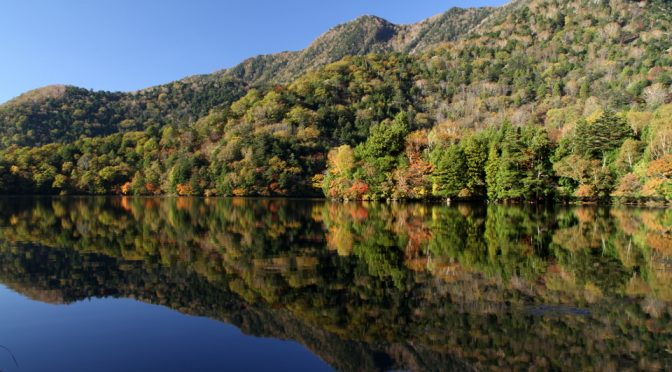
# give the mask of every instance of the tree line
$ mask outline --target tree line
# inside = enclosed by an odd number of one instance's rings
[[[650,201],[669,202],[672,198],[672,154],[669,140],[672,126],[672,105],[667,105],[652,113],[636,113],[618,114],[611,111],[601,111],[588,118],[581,119],[558,141],[552,141],[546,128],[532,125],[514,126],[507,122],[495,128],[464,132],[456,130],[445,140],[433,145],[430,141],[435,133],[422,130],[411,132],[406,114],[399,114],[391,124],[372,127],[370,135],[366,141],[354,148],[344,145],[331,150],[328,157],[328,168],[325,177],[318,177],[326,196],[347,199],[423,199],[432,197],[454,199],[485,199],[497,201],[513,201],[578,200],[591,201],[615,199],[625,202]],[[643,115],[650,120],[637,128],[638,123],[628,123],[628,118],[638,118]]]

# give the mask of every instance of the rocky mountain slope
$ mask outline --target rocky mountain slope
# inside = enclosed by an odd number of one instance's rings
[[[444,42],[453,41],[466,34],[493,12],[495,8],[475,8],[471,9],[453,8],[444,13],[415,24],[405,25],[397,25],[376,16],[363,16],[351,22],[337,26],[321,36],[306,49],[296,52],[290,52],[254,57],[231,69],[224,71],[223,74],[254,83],[288,83],[310,70],[339,60],[347,56],[365,55],[371,53],[388,53],[392,52],[409,53],[418,53]]]

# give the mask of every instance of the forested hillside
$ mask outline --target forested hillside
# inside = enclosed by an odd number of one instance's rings
[[[191,123],[208,114],[210,110],[228,106],[244,94],[246,83],[225,77],[209,76],[198,76],[132,93],[93,91],[72,86],[50,86],[28,92],[0,106],[0,149],[11,145],[28,146],[38,146],[50,143],[68,143],[84,137],[98,137],[115,133],[135,131],[167,125],[182,125]]]
[[[131,94],[85,92],[74,88],[56,88],[16,100],[0,107],[0,120],[4,149],[0,155],[0,187],[4,192],[247,195],[309,195],[323,193],[330,197],[353,199],[405,198],[488,198],[494,200],[577,200],[672,201],[672,2],[663,0],[641,1],[536,0],[518,1],[501,8],[450,12],[413,26],[395,26],[379,18],[365,17],[330,31],[304,52],[261,57],[232,70]],[[268,76],[278,76],[277,84],[296,75],[302,75],[288,83],[271,85]],[[340,61],[320,67],[334,56]]]
[[[153,126],[172,125],[182,127],[188,126],[214,109],[225,108],[243,95],[251,87],[267,89],[275,84],[291,82],[308,71],[350,56],[398,51],[413,52],[427,49],[439,42],[450,41],[466,33],[490,14],[492,8],[465,9],[453,8],[445,13],[417,24],[397,25],[373,16],[365,16],[334,28],[318,38],[306,50],[253,57],[232,68],[207,75],[201,75],[131,93],[96,92],[70,86],[50,86],[28,92],[17,98],[0,106],[0,148],[14,144],[22,146],[37,146],[49,143],[66,143],[84,137],[97,137],[114,133],[144,130]]]

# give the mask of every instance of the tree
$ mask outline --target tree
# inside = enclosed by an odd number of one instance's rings
[[[496,200],[539,200],[549,196],[553,191],[552,172],[550,157],[550,141],[544,129],[535,127],[515,128],[506,122],[502,127],[497,137],[502,139],[493,143],[486,168],[486,178],[489,198]]]
[[[461,143],[466,162],[466,187],[472,196],[486,196],[486,177],[485,172],[488,155],[488,133],[482,133],[469,136]]]
[[[62,193],[66,191],[68,187],[68,177],[62,174],[57,174],[54,179],[52,186],[53,189],[57,190]]]
[[[349,145],[343,145],[333,149],[329,151],[328,158],[328,163],[329,169],[332,174],[346,176],[348,175],[355,165],[355,157],[354,152]]]
[[[490,148],[486,165],[485,171],[486,175],[486,179],[487,195],[489,199],[494,200],[499,199],[497,188],[498,186],[497,177],[500,165],[499,152],[497,145],[493,143]]]
[[[653,85],[648,87],[643,90],[643,97],[647,103],[650,107],[655,108],[659,106],[664,103],[667,99],[669,94],[667,89],[662,83],[657,83]]]
[[[672,154],[672,105],[664,105],[654,112],[653,118],[649,123],[646,132],[648,132],[649,152],[653,159],[657,159],[663,157],[668,154]]]
[[[409,131],[408,122],[408,117],[406,113],[402,112],[396,116],[392,122],[384,122],[371,127],[369,137],[360,150],[361,157],[366,158],[381,158],[387,156],[395,156],[404,150],[405,142],[405,138]]]
[[[629,173],[622,177],[617,187],[613,193],[612,196],[628,201],[633,200],[638,197],[642,187],[642,185],[639,179],[634,173]]]
[[[575,154],[571,154],[557,161],[553,165],[554,174],[559,178],[560,193],[566,196],[571,196],[579,185],[589,183],[591,178],[590,173],[591,165],[591,161]]]
[[[599,118],[592,123],[582,120],[577,123],[574,136],[574,150],[579,154],[588,158],[601,159],[609,152],[620,147],[625,140],[634,136],[632,129],[627,123],[625,119],[617,115],[611,111],[605,111]]]
[[[621,146],[614,162],[614,166],[618,175],[623,175],[632,171],[634,167],[642,157],[645,146],[643,142],[630,138],[625,140]]]
[[[467,173],[467,163],[465,155],[460,145],[453,145],[446,148],[437,148],[433,151],[432,155],[434,167],[433,180],[433,195],[450,198],[458,197],[466,186],[467,182],[466,171]]]
[[[186,185],[190,180],[194,166],[194,162],[193,158],[189,157],[181,157],[176,163],[172,169],[170,173],[170,187],[174,192],[178,192],[177,188],[179,184],[180,185]],[[185,186],[181,186],[183,192],[180,194],[184,194]]]
[[[132,194],[137,195],[144,195],[148,193],[146,186],[147,182],[143,173],[138,171],[134,175],[131,182],[130,190]]]
[[[669,201],[672,200],[672,153],[665,156],[650,163],[647,169],[647,180],[644,186],[642,193],[646,196],[658,198],[664,198]]]
[[[525,175],[523,179],[523,192],[526,199],[540,200],[549,196],[553,191],[552,168],[550,159],[551,151],[551,143],[548,137],[546,130],[542,128],[528,127],[523,131],[523,139],[525,146],[523,154],[521,167],[525,169]]]
[[[523,177],[523,173],[520,167],[520,157],[522,153],[522,145],[519,134],[520,128],[514,128],[508,123],[504,123],[500,129],[498,136],[502,140],[494,144],[491,153],[494,157],[487,168],[489,182],[488,185],[488,193],[489,197],[495,200],[506,200],[519,199],[523,196],[522,192],[521,181]]]

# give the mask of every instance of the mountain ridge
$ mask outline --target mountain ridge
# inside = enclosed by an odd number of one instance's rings
[[[436,21],[442,21],[466,14],[476,19],[489,15],[496,7],[466,8],[454,7],[444,12],[414,23],[406,24],[396,24],[384,18],[374,15],[362,15],[351,21],[339,24],[321,34],[303,49],[294,51],[289,50],[249,57],[232,67],[221,69],[211,73],[198,74],[192,75],[169,82],[157,85],[129,91],[110,91],[89,89],[93,91],[132,94],[150,90],[172,83],[222,76],[241,79],[248,84],[255,84],[271,82],[276,83],[281,80],[274,80],[267,76],[265,79],[253,78],[244,79],[248,74],[240,72],[255,64],[263,64],[267,61],[277,59],[279,62],[272,62],[280,65],[288,63],[293,56],[298,56],[312,49],[321,48],[318,44],[326,39],[332,38],[344,29],[353,28],[361,32],[361,25],[369,25],[373,22],[383,27],[378,33],[390,28],[396,33],[403,32],[410,33],[412,29],[420,29],[425,32],[434,30],[427,30],[430,26],[434,26]],[[1,103],[0,107],[22,102],[21,96],[45,96],[49,98],[59,98],[51,94],[42,92],[52,90],[59,87],[71,87],[83,89],[75,85],[58,83],[59,84],[51,84],[26,91],[18,96]],[[372,52],[409,51],[399,47],[387,51],[385,46],[374,46],[373,50],[365,44],[363,49],[359,51],[351,51],[329,58],[329,62],[317,64],[322,65],[336,61],[346,56],[355,55],[360,55]],[[446,38],[451,39],[464,33],[451,32]],[[287,83],[293,77],[284,76],[281,81]],[[302,73],[307,71],[298,71],[294,68],[293,73]],[[421,41],[416,38],[411,41],[417,43]],[[376,51],[376,47],[382,49]],[[413,52],[418,51],[415,47]]]
[[[362,55],[370,53],[386,53],[393,52],[416,53],[427,49],[437,43],[451,41],[467,33],[476,24],[492,13],[495,8],[490,7],[476,8],[458,8],[454,7],[445,12],[412,24],[395,24],[383,18],[373,15],[363,15],[352,21],[337,25],[319,36],[305,49],[298,51],[289,51],[273,54],[267,54],[249,58],[233,68],[223,70],[219,73],[242,79],[252,84],[275,83],[287,83],[313,68],[337,61],[347,56]],[[255,65],[260,65],[264,68],[261,74],[256,72]]]
[[[337,25],[321,35],[303,50],[261,55],[246,59],[236,66],[209,74],[192,75],[175,81],[130,92],[97,91],[64,84],[51,85],[28,91],[0,105],[0,148],[15,144],[22,146],[37,146],[55,142],[68,142],[82,137],[101,136],[132,130],[142,130],[153,125],[163,126],[169,124],[190,125],[214,109],[226,107],[246,93],[250,88],[289,83],[309,71],[347,57],[375,53],[404,52],[412,45],[413,52],[432,47],[438,42],[454,40],[496,8],[453,8],[443,13],[413,24],[397,25],[377,16],[361,16],[352,21]],[[67,110],[54,111],[56,105],[63,107],[78,107],[90,120],[80,120],[79,116]],[[110,110],[94,104],[102,98],[103,102],[115,102],[112,115],[107,115]]]

